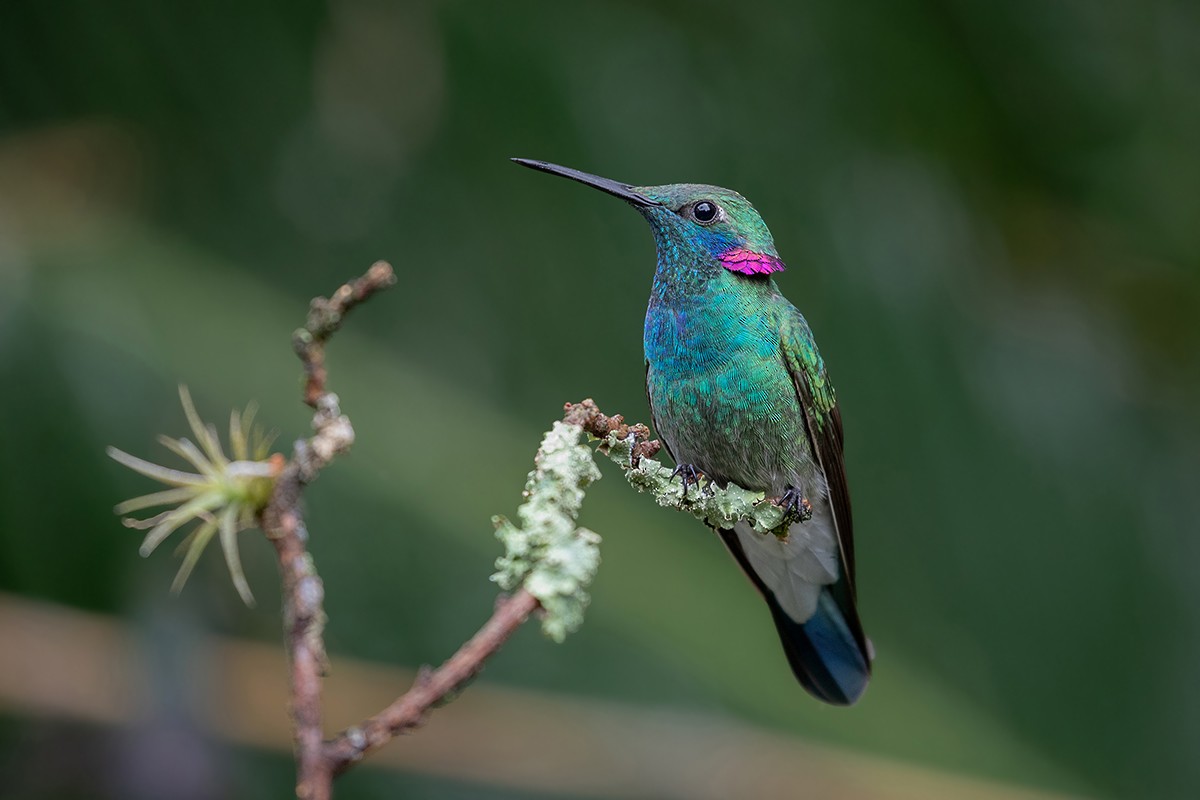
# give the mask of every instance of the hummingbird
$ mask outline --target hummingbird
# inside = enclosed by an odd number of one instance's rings
[[[523,166],[574,180],[624,200],[642,214],[653,232],[658,256],[644,326],[646,385],[653,425],[674,461],[685,492],[704,478],[722,486],[731,483],[766,494],[785,509],[786,537],[757,533],[744,521],[717,533],[768,605],[792,671],[806,691],[832,705],[856,703],[868,684],[873,654],[857,614],[850,502],[844,468],[842,420],[832,387],[807,320],[781,293],[772,275],[785,269],[767,225],[749,201],[730,189],[700,184],[634,186],[546,162],[515,158]]]

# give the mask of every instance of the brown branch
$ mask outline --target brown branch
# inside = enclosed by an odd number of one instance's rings
[[[320,398],[326,393],[325,386],[327,375],[324,365],[324,345],[331,335],[338,330],[346,313],[378,292],[394,284],[396,280],[392,267],[387,262],[379,261],[372,265],[364,275],[339,287],[330,298],[317,297],[312,300],[306,325],[293,334],[293,345],[304,366],[306,380],[304,402],[315,409],[319,408]]]
[[[382,711],[357,726],[350,728],[328,743],[325,750],[325,757],[334,774],[339,774],[396,736],[421,725],[430,711],[444,703],[480,671],[485,661],[496,653],[513,632],[540,606],[538,600],[521,588],[510,597],[499,600],[493,615],[478,632],[438,669],[433,671],[423,670],[412,688]]]
[[[297,763],[296,797],[306,800],[327,800],[331,795],[331,774],[322,753],[323,735],[321,712],[321,681],[327,666],[323,637],[325,618],[323,610],[323,585],[306,550],[307,533],[299,510],[292,506],[280,513],[275,524],[266,529],[276,549],[283,579],[284,625],[291,660],[290,705],[294,728],[295,755]]]
[[[523,589],[499,601],[490,620],[446,662],[435,671],[423,670],[416,684],[381,712],[326,743],[322,737],[321,680],[327,668],[324,640],[323,584],[307,551],[308,538],[300,503],[304,488],[338,454],[348,449],[355,439],[349,419],[340,412],[338,397],[326,389],[325,345],[350,309],[396,281],[391,266],[378,261],[365,275],[340,287],[330,298],[313,299],[306,325],[293,333],[293,346],[303,365],[305,377],[304,401],[316,411],[313,418],[314,436],[296,442],[293,454],[277,481],[270,500],[261,517],[262,528],[276,549],[282,578],[284,625],[291,663],[290,700],[297,768],[296,796],[302,800],[330,800],[333,778],[397,735],[422,724],[429,711],[447,701],[482,669],[484,663],[539,606],[539,601]]]
[[[290,703],[295,732],[295,754],[297,762],[297,796],[303,800],[327,800],[331,795],[332,771],[324,756],[321,714],[321,678],[325,671],[323,585],[306,547],[308,536],[300,506],[302,491],[336,455],[350,448],[355,436],[348,418],[340,413],[337,396],[325,390],[324,345],[351,308],[396,281],[391,266],[379,261],[363,276],[340,287],[330,299],[313,299],[306,326],[293,334],[294,347],[303,364],[306,377],[304,401],[317,410],[313,420],[314,434],[310,439],[297,441],[291,458],[277,482],[261,518],[262,528],[276,549],[282,578],[284,625],[291,662]]]

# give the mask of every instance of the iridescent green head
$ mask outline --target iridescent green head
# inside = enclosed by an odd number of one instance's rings
[[[684,258],[710,257],[732,272],[745,275],[769,274],[785,268],[775,248],[771,233],[754,207],[737,192],[715,186],[699,184],[677,184],[637,187],[546,162],[515,158],[516,162],[525,166],[578,181],[625,200],[639,210],[651,225],[660,254],[671,253]]]

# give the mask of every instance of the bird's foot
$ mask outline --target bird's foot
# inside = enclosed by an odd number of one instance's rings
[[[699,487],[700,480],[706,476],[692,464],[678,464],[670,476],[670,480],[673,480],[676,476],[680,477],[683,488],[683,498],[686,499],[689,485],[694,485]]]
[[[813,508],[811,503],[798,488],[789,486],[781,497],[772,500],[773,504],[783,509],[785,518],[789,516],[800,522],[805,522],[811,519],[813,514]]]

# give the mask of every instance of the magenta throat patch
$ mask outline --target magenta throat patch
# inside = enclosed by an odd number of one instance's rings
[[[768,274],[784,270],[786,265],[779,258],[765,254],[755,252],[742,248],[733,248],[720,255],[719,259],[725,268],[731,271],[745,275]]]

